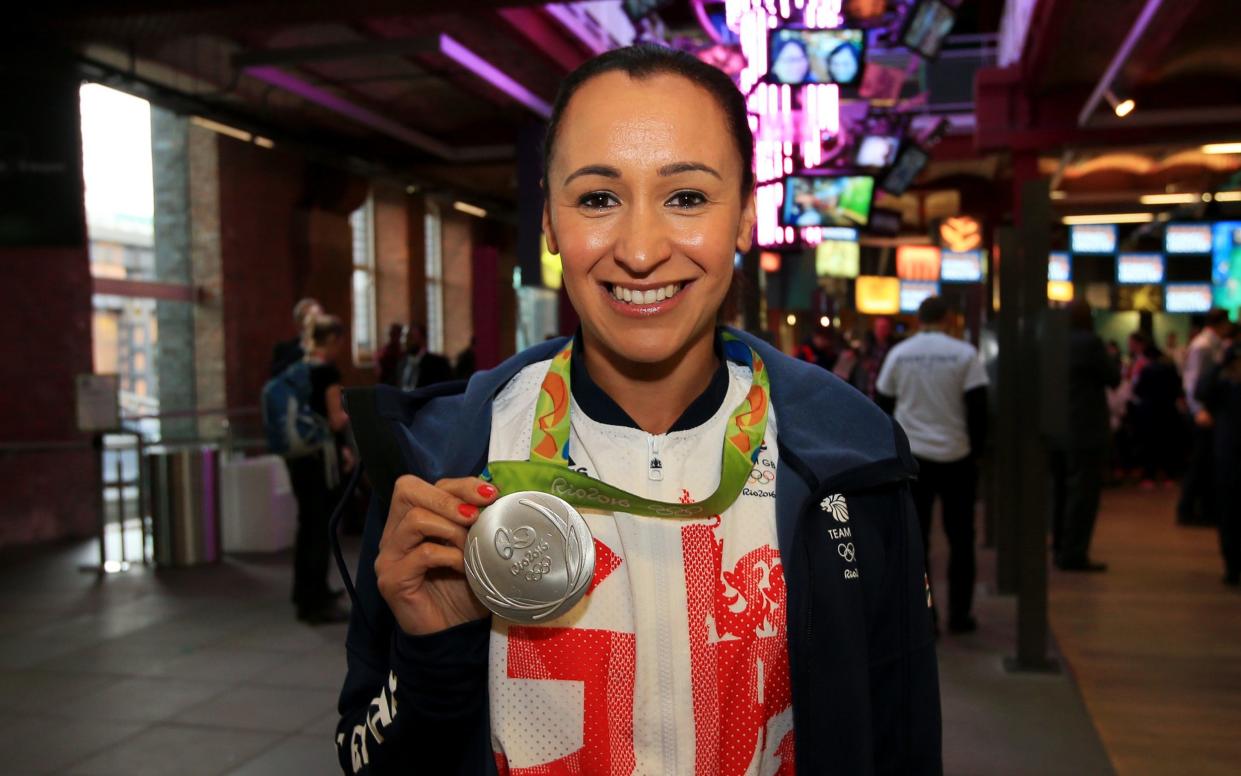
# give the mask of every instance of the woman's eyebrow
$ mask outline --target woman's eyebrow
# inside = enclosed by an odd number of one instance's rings
[[[716,170],[708,165],[698,162],[677,162],[660,167],[658,172],[661,177],[666,177],[676,175],[681,173],[697,171],[705,172],[717,178],[722,180],[721,174]]]
[[[588,175],[596,175],[609,178],[620,178],[621,174],[618,168],[605,165],[587,165],[578,169],[566,177],[562,185],[566,185],[576,178]]]

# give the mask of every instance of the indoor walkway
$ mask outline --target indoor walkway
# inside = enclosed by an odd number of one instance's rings
[[[1222,584],[1222,570],[1215,529],[1180,527],[1174,523],[1175,489],[1152,491],[1124,488],[1106,491],[1091,553],[1111,566],[1107,573],[1091,575],[1052,573],[1050,601],[1053,630],[1119,776],[1209,776],[1241,773],[1241,593]]]

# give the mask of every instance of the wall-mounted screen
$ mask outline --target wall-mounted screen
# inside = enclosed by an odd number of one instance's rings
[[[869,227],[869,232],[880,235],[897,235],[901,231],[902,217],[900,211],[876,207],[872,209]]]
[[[855,241],[824,240],[816,246],[815,257],[816,276],[823,277],[855,278],[859,275],[860,263],[860,245]]]
[[[896,160],[883,179],[880,187],[885,191],[896,196],[902,195],[918,176],[929,160],[929,154],[921,148],[910,143],[905,145],[899,153]]]
[[[896,258],[897,276],[902,279],[908,280],[937,281],[940,277],[941,250],[936,246],[928,245],[910,245],[898,245]]]
[[[944,40],[952,29],[955,22],[955,14],[953,8],[940,0],[920,0],[909,13],[908,20],[901,34],[901,41],[903,45],[927,58],[934,58],[938,55]]]
[[[785,179],[784,205],[781,209],[781,225],[798,227],[829,226],[864,227],[868,222],[874,194],[874,178],[870,176],[790,176]]]
[[[1165,311],[1171,313],[1200,313],[1209,311],[1213,303],[1213,289],[1210,283],[1170,283],[1165,286],[1164,295]]]
[[[885,135],[869,135],[862,138],[858,145],[854,163],[861,167],[881,168],[886,167],[895,161],[901,140],[899,136]]]
[[[942,282],[961,283],[976,283],[983,281],[984,267],[983,252],[978,250],[958,252],[944,250],[941,254],[941,269],[940,278]]]
[[[1182,254],[1205,255],[1210,254],[1212,250],[1212,229],[1210,223],[1170,223],[1165,228],[1165,254]]]
[[[1159,284],[1164,281],[1165,261],[1163,254],[1153,253],[1125,253],[1118,255],[1116,263],[1116,280],[1118,284]]]
[[[771,31],[768,43],[768,78],[776,83],[796,85],[816,83],[856,86],[861,80],[864,68],[865,34],[861,29],[808,29],[780,28]]]
[[[1087,224],[1070,226],[1070,252],[1077,254],[1112,254],[1116,252],[1118,240],[1117,227],[1113,224]]]
[[[1212,278],[1215,291],[1215,305],[1230,312],[1235,321],[1241,303],[1241,221],[1215,222],[1213,229]]]
[[[891,315],[900,312],[901,282],[897,277],[883,276],[859,276],[855,282],[855,307],[859,313],[871,315]]]
[[[912,313],[917,311],[922,302],[928,297],[938,295],[940,291],[939,283],[932,281],[915,281],[901,280],[900,285],[900,312]]]
[[[1049,255],[1048,272],[1048,280],[1056,282],[1070,282],[1072,279],[1072,260],[1070,255],[1066,252],[1053,252]]]

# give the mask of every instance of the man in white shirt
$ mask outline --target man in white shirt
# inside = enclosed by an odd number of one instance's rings
[[[972,632],[978,626],[971,613],[975,575],[975,551],[974,506],[976,498],[976,473],[974,456],[981,452],[986,433],[986,374],[975,347],[948,335],[943,331],[949,309],[941,297],[928,297],[919,308],[920,332],[891,349],[876,383],[877,401],[896,418],[906,433],[920,469],[914,495],[926,549],[929,545],[933,503],[937,495],[941,499],[944,528],[949,544],[949,630],[954,633]]]
[[[1186,473],[1182,481],[1181,494],[1177,507],[1177,522],[1181,524],[1199,525],[1215,523],[1214,519],[1212,470],[1213,420],[1210,414],[1193,396],[1200,377],[1219,361],[1223,348],[1221,335],[1230,323],[1226,312],[1220,309],[1213,309],[1207,314],[1203,328],[1192,340],[1187,351],[1183,373],[1183,385],[1190,414],[1194,422],[1192,450]]]

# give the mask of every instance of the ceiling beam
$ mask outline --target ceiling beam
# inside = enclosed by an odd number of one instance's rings
[[[321,45],[248,50],[233,55],[232,63],[235,68],[243,70],[255,66],[278,65],[292,65],[334,60],[367,58],[383,56],[406,56],[440,52],[438,37],[429,35],[412,38],[379,40],[361,40]]]

